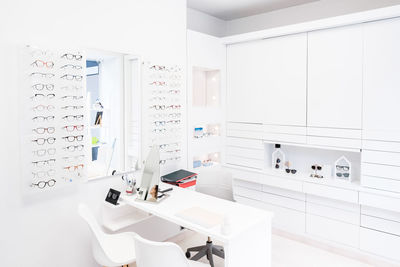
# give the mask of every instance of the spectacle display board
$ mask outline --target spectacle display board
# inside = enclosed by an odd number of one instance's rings
[[[64,185],[79,181],[86,180],[86,163],[89,150],[87,136],[88,119],[86,99],[86,61],[82,51],[68,51],[44,50],[28,46],[23,49],[21,56],[21,69],[20,86],[21,112],[20,116],[21,126],[21,132],[22,188],[24,192],[39,192],[45,190],[51,190]]]

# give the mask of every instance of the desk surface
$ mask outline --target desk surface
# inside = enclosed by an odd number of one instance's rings
[[[127,204],[136,208],[177,224],[184,227],[211,237],[216,240],[226,243],[233,239],[253,226],[272,219],[273,214],[269,212],[237,203],[221,199],[186,189],[173,186],[173,191],[168,192],[169,196],[159,203],[151,203],[136,200],[136,196],[131,196],[123,195],[122,198]],[[202,208],[222,216],[222,217],[229,216],[231,230],[228,235],[224,235],[221,230],[221,225],[207,228],[178,216],[178,213],[189,208],[195,207]]]

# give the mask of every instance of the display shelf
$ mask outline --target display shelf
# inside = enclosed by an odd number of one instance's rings
[[[306,144],[294,143],[277,141],[263,140],[264,143],[269,144],[279,144],[288,146],[292,146],[308,148],[312,148],[326,150],[332,150],[337,151],[350,152],[361,153],[361,149],[349,148],[340,147],[326,146],[314,145],[310,144]]]

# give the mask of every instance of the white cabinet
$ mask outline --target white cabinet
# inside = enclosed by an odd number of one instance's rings
[[[264,74],[259,81],[263,86],[264,91],[263,96],[265,97],[264,122],[266,124],[304,126],[306,125],[306,93],[307,53],[307,34],[296,34],[287,36],[268,39],[265,40],[266,54],[265,64],[266,68]]]
[[[263,112],[262,110],[266,100],[263,96],[265,89],[265,84],[262,82],[266,75],[266,56],[267,50],[265,41],[258,41],[229,45],[227,48],[227,120],[234,122],[261,123],[263,119]]]
[[[307,126],[316,127],[338,128],[349,129],[361,129],[362,113],[362,65],[363,61],[362,49],[363,45],[362,28],[360,25],[317,31],[308,33],[308,99]]]
[[[400,48],[400,19],[388,20],[370,23],[364,25],[365,44],[364,47],[364,84],[363,107],[363,139],[390,141],[400,141],[400,121],[398,117],[400,113],[400,107],[399,103],[400,95]]]

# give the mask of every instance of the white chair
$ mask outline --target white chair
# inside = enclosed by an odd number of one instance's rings
[[[232,177],[231,173],[219,167],[211,167],[213,168],[202,170],[198,177],[196,183],[196,191],[219,198],[226,199],[224,200],[234,201],[232,185]],[[194,247],[187,249],[186,254],[187,259],[191,257],[191,252],[199,252],[190,259],[193,260],[198,260],[204,256],[206,256],[211,266],[214,267],[213,255],[216,255],[222,258],[225,258],[223,247],[215,245],[214,246],[210,237],[208,237],[206,244],[207,245]]]
[[[135,262],[136,258],[135,249],[135,244],[134,237],[138,234],[130,232],[121,233],[112,235],[104,233],[90,209],[84,204],[79,204],[78,210],[80,215],[88,224],[94,236],[92,240],[92,249],[94,258],[100,265],[109,267],[124,266],[129,264]]]
[[[181,248],[177,244],[169,242],[156,242],[147,240],[143,238],[136,234],[135,239],[135,248],[137,256],[136,263],[136,267],[207,267],[208,265],[203,263],[187,260]]]

